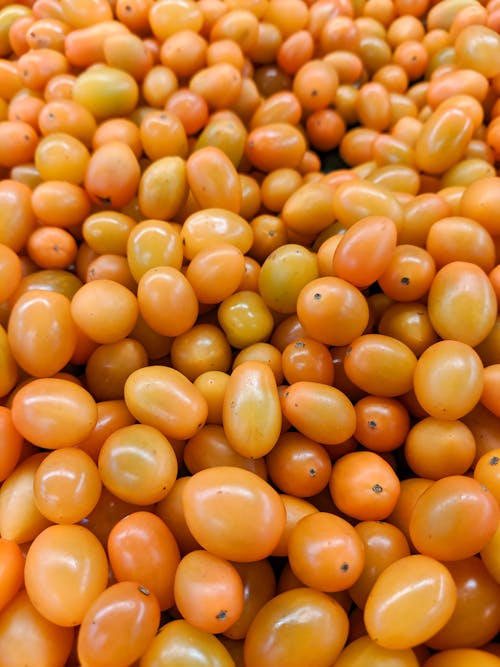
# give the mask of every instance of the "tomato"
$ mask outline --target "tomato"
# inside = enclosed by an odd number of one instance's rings
[[[95,507],[99,499],[102,487],[98,469],[92,458],[81,449],[65,447],[52,452],[42,461],[35,474],[33,485],[34,499],[37,507],[46,518],[55,523],[64,524],[77,523],[86,517]]]
[[[381,521],[362,521],[354,527],[363,543],[365,557],[363,571],[354,584],[349,589],[349,595],[359,608],[363,609],[373,586],[380,573],[393,562],[410,555],[410,548],[403,532],[391,524]]]
[[[395,508],[400,492],[400,483],[396,474],[389,464],[379,455],[373,452],[365,451],[347,453],[338,459],[333,466],[329,486],[332,499],[336,506],[347,515],[360,520],[379,520],[387,518]]]
[[[24,440],[14,426],[10,409],[1,405],[0,410],[0,447],[1,453],[0,478],[3,482],[13,472],[21,456],[23,444]]]
[[[248,361],[240,364],[232,372],[225,391],[223,405],[222,422],[226,436],[230,445],[240,454],[250,458],[261,457],[270,452],[276,443],[280,434],[282,422],[280,404],[276,382],[273,372],[267,364],[257,361]]]
[[[36,470],[47,454],[39,453],[30,456],[21,462],[2,485],[0,492],[0,533],[3,538],[21,544],[32,540],[51,523],[38,509],[35,502],[33,488],[34,478]]]
[[[215,634],[226,631],[240,617],[243,610],[244,598],[243,584],[239,575],[234,566],[226,560],[204,550],[195,550],[184,556],[178,566],[175,573],[174,589],[175,605],[184,618],[195,627],[206,632],[211,632]]]
[[[359,287],[366,287],[378,279],[385,270],[396,247],[397,230],[393,220],[381,216],[369,216],[360,220],[350,227],[342,237],[333,257],[333,270],[336,275]],[[376,251],[373,250],[376,244]]]
[[[5,396],[11,392],[17,382],[19,370],[17,363],[11,351],[7,333],[2,325],[0,325],[0,396]]]
[[[226,649],[219,639],[212,634],[197,629],[185,620],[174,620],[165,624],[150,644],[140,660],[140,667],[154,667],[165,662],[173,667],[183,667],[195,660],[202,667],[235,667],[235,663]]]
[[[72,627],[62,627],[51,622],[42,616],[32,604],[25,590],[20,590],[8,606],[0,613],[0,646],[2,654],[2,661],[6,667],[14,667],[18,665],[20,660],[27,667],[33,667],[41,665],[48,667],[63,667],[69,657],[74,637],[74,631]],[[26,641],[28,635],[30,640]]]
[[[282,434],[273,448],[267,455],[266,460],[269,475],[274,484],[283,492],[297,498],[314,496],[321,492],[328,484],[331,472],[331,465],[330,458],[324,447],[318,443],[311,440],[296,432],[288,432]]]
[[[162,610],[171,607],[174,602],[174,578],[177,567],[180,561],[180,554],[175,538],[167,525],[157,516],[149,512],[140,511],[132,513],[118,521],[112,528],[108,537],[107,548],[111,568],[117,581],[136,581],[150,590],[156,597]]]
[[[497,634],[500,623],[500,610],[498,606],[498,585],[488,572],[486,568],[479,557],[472,557],[464,560],[446,563],[457,587],[457,604],[453,614],[446,625],[433,637],[427,641],[427,645],[435,649],[469,648],[476,646],[482,646],[493,638]]]
[[[139,94],[138,85],[131,75],[124,71],[104,64],[99,63],[90,67],[78,76],[73,88],[72,95],[73,100],[89,110],[95,118],[103,119],[123,115],[125,116],[133,110],[137,103]]]
[[[409,529],[412,541],[419,552],[444,561],[456,561],[472,556],[484,548],[494,534],[497,527],[500,510],[497,502],[491,493],[476,480],[465,476],[452,475],[435,481],[416,501],[411,516]]]
[[[356,427],[356,415],[352,403],[344,393],[335,387],[317,382],[305,381],[297,381],[284,390],[282,407],[284,415],[299,432],[306,437],[323,444],[338,444],[345,441],[353,435]]]
[[[361,667],[368,662],[374,667],[383,667],[390,664],[394,667],[416,667],[420,664],[414,651],[411,648],[402,650],[385,648],[380,646],[366,635],[363,635],[346,646],[335,663],[335,667]]]
[[[185,221],[181,230],[181,236],[185,258],[191,260],[198,251],[206,249],[210,245],[221,242],[233,244],[245,254],[250,248],[253,241],[253,235],[252,230],[248,222],[238,214],[221,208],[208,208],[191,214]]]
[[[71,314],[77,326],[90,338],[99,343],[113,343],[125,338],[132,330],[137,320],[139,309],[137,298],[129,289],[112,280],[101,279],[87,283],[80,288],[74,296],[71,303]],[[120,317],[115,316],[115,308],[119,309]]]
[[[478,667],[498,667],[499,663],[499,658],[485,651],[477,649],[467,649],[452,649],[441,651],[433,655],[424,663],[424,667],[467,667],[471,662]]]
[[[8,334],[10,349],[17,363],[32,376],[39,377],[45,377],[53,375],[64,368],[71,358],[76,347],[76,328],[71,315],[70,303],[67,297],[58,293],[39,290],[30,290],[19,297],[12,309],[8,327]]]
[[[368,597],[364,611],[364,621],[370,638],[384,648],[403,650],[414,647],[426,641],[443,627],[451,617],[455,608],[457,597],[456,585],[450,573],[443,564],[427,556],[418,554],[404,557],[389,565],[378,577]],[[405,622],[406,610],[419,608],[420,613],[411,625]]]
[[[24,386],[16,393],[12,403],[12,416],[15,427],[29,441],[43,447],[53,449],[74,445],[85,438],[95,426],[97,415],[97,411],[95,402],[91,395],[84,389],[76,384],[67,380],[56,378],[35,379]],[[65,408],[64,413],[59,410],[62,402]]]
[[[196,540],[207,550],[219,557],[240,562],[249,562],[259,560],[268,556],[276,546],[285,526],[286,518],[285,508],[277,492],[266,482],[252,472],[234,467],[220,466],[206,469],[194,474],[185,484],[182,501],[187,525]],[[249,520],[242,525],[240,516],[247,516]]]
[[[284,313],[291,313],[295,312],[300,291],[307,286],[310,282],[318,277],[317,261],[315,255],[307,249],[297,244],[284,244],[272,252],[263,263],[259,278],[259,290],[267,305],[277,312]]]
[[[442,267],[437,273],[429,290],[428,301],[429,316],[433,327],[441,337],[460,341],[469,345],[475,346],[483,341],[491,331],[494,325],[497,314],[497,300],[491,284],[485,272],[479,267],[471,262],[453,261]],[[466,283],[468,290],[463,290]]]
[[[473,409],[480,399],[484,385],[483,374],[483,367],[479,355],[468,345],[463,342],[452,340],[443,340],[432,345],[425,350],[416,364],[413,381],[415,394],[419,403],[431,416],[439,419],[452,420],[458,419],[464,416]]]
[[[227,156],[219,148],[208,146],[199,149],[191,154],[186,163],[186,171],[187,181],[194,196],[202,208],[208,208],[216,206],[238,213],[241,205],[241,187],[235,167]],[[206,172],[211,172],[210,190],[204,180],[204,176]]]
[[[303,517],[290,532],[288,543],[288,555],[290,566],[293,572],[303,584],[325,592],[335,592],[348,589],[358,580],[363,569],[365,560],[364,546],[359,536],[351,525],[342,518],[326,512],[316,512]]]
[[[309,336],[328,345],[346,345],[362,334],[368,324],[369,314],[367,302],[363,295],[357,288],[341,278],[327,276],[310,281],[300,290],[297,301],[297,315],[301,324]],[[335,321],[335,326],[330,325]]]
[[[306,663],[313,667],[328,667],[333,664],[346,643],[349,623],[346,613],[336,601],[322,592],[307,588],[298,588],[278,595],[264,605],[257,614],[249,628],[244,645],[244,660],[247,667],[271,667],[277,664],[286,664],[290,667],[298,667]]]
[[[162,366],[150,366],[134,371],[127,379],[124,389],[124,396],[127,407],[130,411],[141,423],[155,427],[166,436],[182,440],[192,437],[205,423],[208,412],[208,405],[198,388],[178,371]]]
[[[353,340],[347,350],[344,362],[344,368],[348,377],[352,382],[363,390],[371,394],[392,397],[404,394],[412,388],[413,382],[413,376],[417,363],[416,357],[407,345],[396,339],[380,334],[365,334]]]
[[[240,349],[256,343],[265,341],[270,337],[274,324],[272,314],[268,306],[260,294],[247,289],[238,291],[224,299],[218,308],[217,315],[220,326],[224,332],[231,346]]]
[[[35,538],[28,551],[25,568],[25,584],[28,595],[35,608],[48,620],[64,627],[79,625],[90,606],[106,587],[108,578],[108,563],[104,549],[96,537],[87,529],[82,526],[62,525],[48,527]]]
[[[397,400],[392,398],[373,396],[366,396],[358,401],[354,406],[357,417],[357,424],[354,436],[358,441],[368,449],[377,452],[391,451],[399,447],[404,441],[410,429],[410,420],[406,408]]]
[[[436,480],[449,475],[461,475],[466,473],[472,465],[476,455],[476,442],[470,429],[462,422],[458,420],[447,420],[428,417],[414,424],[407,436],[404,448],[406,461],[412,470],[420,477]]]
[[[0,571],[4,585],[0,599],[0,613],[12,601],[23,585],[24,581],[24,560],[22,552],[19,546],[15,542],[0,537]]]
[[[160,625],[160,611],[157,599],[148,589],[136,583],[125,581],[110,586],[99,595],[91,605],[84,617],[79,631],[77,649],[80,662],[94,665],[98,667],[104,667],[112,662],[117,667],[125,667],[142,656],[153,639]]]
[[[98,465],[103,485],[120,499],[138,505],[149,505],[159,501],[165,497],[175,481],[178,469],[175,453],[169,441],[158,429],[146,424],[134,424],[116,430],[107,438],[99,452]]]

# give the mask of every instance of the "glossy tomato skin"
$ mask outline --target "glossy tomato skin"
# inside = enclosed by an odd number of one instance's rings
[[[112,664],[118,667],[127,667],[131,660],[135,661],[141,657],[157,632],[160,622],[160,609],[157,599],[148,589],[134,582],[126,581],[109,586],[94,602],[87,611],[80,628],[77,647],[78,657],[81,663],[95,665],[95,667],[107,667]]]
[[[12,416],[15,427],[29,441],[39,446],[52,449],[75,445],[89,435],[97,422],[97,407],[92,395],[82,387],[66,379],[54,378],[41,378],[32,381],[25,385],[15,394],[12,404]],[[60,409],[64,404],[64,412]]]
[[[377,644],[387,648],[404,650],[423,643],[441,629],[450,618],[455,608],[457,596],[456,586],[451,575],[445,566],[432,558],[418,554],[399,559],[384,570],[375,583],[368,597],[364,611],[364,620],[368,634]],[[419,608],[419,617],[411,624],[407,623],[407,614]]]
[[[18,364],[31,375],[38,377],[45,377],[50,376],[61,370],[70,360],[76,345],[76,327],[71,317],[69,300],[61,294],[39,290],[32,290],[20,296],[13,308],[9,319],[8,334],[11,351]]]
[[[244,647],[245,664],[249,667],[273,667],[278,664],[299,667],[307,663],[311,667],[328,667],[332,665],[341,651],[347,639],[348,629],[347,615],[340,605],[324,593],[306,588],[299,588],[279,594],[261,608],[251,625],[246,636]]]
[[[283,414],[297,430],[305,436],[323,444],[337,444],[346,440],[353,435],[356,425],[356,418],[354,408],[348,397],[341,391],[335,387],[318,382],[298,381],[286,388],[283,395]]]
[[[429,290],[428,301],[429,316],[433,327],[441,337],[460,341],[475,347],[484,340],[493,328],[497,314],[497,301],[491,284],[483,270],[475,264],[469,262],[455,261],[447,264],[438,271]]]
[[[410,536],[413,543],[420,553],[445,561],[455,561],[471,557],[485,547],[497,529],[500,513],[498,503],[490,492],[477,481],[469,477],[456,475],[445,477],[433,483],[420,497],[415,504],[410,521]]]
[[[385,667],[389,665],[392,667],[416,667],[420,664],[415,653],[412,649],[398,650],[400,649],[388,649],[380,646],[366,635],[362,636],[349,643],[344,649],[335,663],[335,667],[362,667],[369,664],[372,667]]]
[[[430,416],[440,419],[451,420],[460,419],[470,412],[479,402],[484,385],[483,366],[480,357],[474,349],[461,341],[449,340],[442,340],[432,345],[425,350],[416,364],[413,382],[413,386],[417,400],[424,409]]]
[[[89,607],[104,590],[108,580],[108,561],[102,545],[90,531],[82,526],[70,525],[51,525],[37,537],[30,547],[26,561],[25,576],[26,589],[33,604],[42,615],[52,622],[62,626],[75,626],[80,624]]]
[[[226,649],[219,639],[212,634],[199,630],[183,619],[169,621],[162,627],[141,658],[139,667],[157,667],[162,664],[167,664],[173,667],[184,667],[190,663],[205,667],[236,667],[235,663]]]
[[[278,494],[269,484],[253,473],[239,468],[220,466],[203,470],[195,474],[185,484],[182,501],[187,524],[195,539],[206,549],[215,555],[237,562],[252,562],[269,556],[277,544],[285,526],[286,514],[284,506]]]
[[[130,514],[117,522],[112,528],[108,538],[107,547],[110,564],[117,581],[138,581],[147,587],[157,597],[161,610],[171,607],[174,601],[173,588],[174,577],[176,568],[180,561],[180,555],[177,543],[171,531],[162,519],[151,512],[139,511]]]
[[[153,426],[169,437],[183,439],[191,437],[202,427],[206,420],[208,412],[208,407],[206,401],[199,390],[184,376],[177,370],[161,366],[150,366],[133,372],[126,381],[124,391],[125,401],[128,408],[136,418],[144,424]]]
[[[230,444],[238,453],[250,458],[262,457],[271,451],[278,439],[282,427],[281,409],[275,377],[269,365],[259,361],[247,361],[236,367],[231,374],[224,396],[222,420],[224,430]]]
[[[6,667],[17,667],[20,663],[29,667],[38,667],[42,665],[49,667],[63,667],[69,657],[74,638],[74,627],[61,627],[49,621],[38,612],[31,602],[25,590],[20,590],[0,615],[0,642],[2,662]]]

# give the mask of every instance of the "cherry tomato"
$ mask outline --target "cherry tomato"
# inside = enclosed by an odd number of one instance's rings
[[[266,482],[252,472],[234,467],[219,466],[202,470],[191,477],[185,484],[182,501],[187,524],[195,539],[206,549],[219,557],[240,562],[249,562],[259,560],[268,556],[276,546],[285,526],[286,518],[285,508],[277,492]],[[241,522],[241,516],[247,516],[249,521]]]
[[[73,525],[59,526],[54,525],[47,528],[35,538],[29,549],[26,559],[25,574],[25,584],[28,595],[35,608],[49,621],[65,627],[79,625],[90,606],[106,588],[108,579],[108,561],[103,547],[96,537],[87,529],[82,526]]]
[[[491,493],[476,480],[465,476],[452,475],[435,481],[416,501],[410,520],[410,537],[419,552],[444,561],[456,561],[473,556],[483,548],[493,536],[497,527],[500,510],[497,502]]]
[[[180,555],[177,543],[171,531],[161,518],[150,512],[140,511],[132,513],[118,521],[111,530],[108,537],[107,548],[110,565],[117,581],[136,581],[150,590],[155,595],[162,610],[171,607],[174,602],[174,578],[177,567],[180,561]]]
[[[368,597],[364,611],[364,621],[370,638],[384,648],[403,650],[414,647],[428,640],[446,624],[451,617],[455,608],[457,597],[456,585],[447,568],[441,563],[427,556],[417,554],[399,559],[387,567],[377,579]],[[411,625],[405,621],[407,610],[418,608],[420,613]]]
[[[326,594],[309,588],[297,588],[280,594],[265,604],[257,614],[248,631],[244,645],[244,660],[247,667],[272,667],[277,664],[285,664],[291,667],[299,667],[307,663],[312,667],[327,667],[333,664],[346,643],[349,623],[346,613],[338,603]]]
[[[142,656],[153,639],[160,625],[160,608],[156,597],[142,585],[126,581],[111,585],[99,595],[91,605],[84,617],[79,631],[77,649],[80,662],[94,665],[98,667],[104,667],[112,662],[117,667],[125,667]]]
[[[226,436],[230,444],[239,454],[251,458],[260,457],[269,453],[277,442],[282,427],[281,409],[275,377],[271,369],[267,364],[257,361],[246,361],[237,366],[232,372],[225,391],[223,405],[222,422]]]

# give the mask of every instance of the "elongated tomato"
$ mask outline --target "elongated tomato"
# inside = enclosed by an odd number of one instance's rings
[[[254,458],[266,455],[274,446],[278,439],[281,429],[281,409],[275,377],[269,365],[258,361],[247,361],[238,366],[233,370],[226,389],[223,406],[223,426],[229,442],[236,451],[244,456]]]
[[[168,438],[187,439],[193,436],[205,423],[208,412],[207,403],[200,391],[183,375],[175,369],[162,366],[149,366],[135,371],[128,377],[124,390],[124,396],[127,407],[136,419],[142,423],[155,427],[163,433]]]
[[[186,172],[188,184],[195,198],[203,209],[217,206],[238,213],[241,205],[241,186],[237,171],[229,158],[222,150],[213,146],[208,146],[197,150],[191,154],[186,163]]]
[[[461,157],[474,132],[474,127],[470,116],[464,111],[458,108],[445,108],[434,112],[426,122],[415,146],[417,167],[421,170],[433,174],[441,174],[456,163]]]
[[[297,430],[307,437],[323,444],[338,444],[350,438],[354,433],[356,426],[356,414],[352,403],[344,393],[336,388],[322,383],[307,381],[298,381],[290,385],[285,391],[283,399],[283,414]]]

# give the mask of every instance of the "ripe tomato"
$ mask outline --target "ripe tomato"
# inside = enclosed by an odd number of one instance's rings
[[[300,588],[279,594],[263,606],[257,614],[249,628],[244,645],[244,660],[247,667],[273,667],[278,664],[285,664],[291,667],[300,667],[305,664],[315,667],[328,667],[333,664],[346,643],[349,623],[346,613],[338,603],[326,594],[307,588]]]
[[[208,405],[198,388],[177,370],[163,366],[150,366],[134,371],[127,379],[124,389],[124,396],[127,407],[134,416],[143,424],[155,427],[168,438],[185,439],[192,437],[205,423],[208,411]]]
[[[136,583],[125,581],[110,586],[99,595],[91,605],[84,617],[79,631],[77,647],[79,662],[95,665],[95,667],[104,667],[111,663],[118,667],[125,667],[142,656],[153,639],[160,625],[160,610],[158,600],[148,589]]]
[[[377,579],[368,597],[364,611],[364,620],[368,634],[373,641],[386,648],[403,650],[414,647],[428,640],[446,624],[451,617],[456,606],[457,594],[456,585],[447,568],[441,563],[427,556],[417,554],[399,559],[387,567]],[[419,609],[418,617],[410,625],[406,621],[406,612]]]
[[[500,514],[498,503],[489,491],[477,481],[469,477],[456,475],[442,478],[433,483],[416,501],[410,520],[410,535],[413,543],[419,552],[444,561],[453,561],[471,557],[485,547],[494,534],[497,527]]]
[[[172,606],[174,602],[174,576],[180,560],[179,548],[171,531],[165,522],[161,518],[150,512],[139,511],[132,513],[116,522],[109,534],[107,542],[107,549],[111,568],[117,581],[136,581],[150,590],[155,595],[162,610],[166,609]]]
[[[26,590],[31,601],[37,610],[50,621],[64,627],[79,625],[90,606],[105,589],[108,581],[108,562],[104,549],[96,537],[87,529],[82,526],[70,525],[54,525],[47,528],[36,537],[30,547],[26,558],[25,575]]]
[[[429,415],[438,419],[453,420],[462,418],[473,409],[480,399],[484,385],[483,372],[483,366],[479,356],[472,347],[462,342],[454,340],[442,340],[428,347],[419,358],[414,370],[413,385],[416,397],[421,406]]]
[[[288,557],[292,571],[304,585],[326,592],[335,592],[348,589],[358,580],[364,567],[365,557],[363,542],[352,526],[342,518],[326,512],[316,512],[303,517],[290,532],[288,543]]]
[[[98,465],[103,485],[120,499],[138,505],[148,505],[158,502],[165,497],[175,481],[178,470],[178,465],[174,450],[165,436],[155,427],[145,424],[133,424],[116,430],[107,438],[99,452]]]
[[[97,422],[97,407],[95,401],[89,392],[77,384],[66,379],[54,378],[33,379],[18,390],[12,402],[12,417],[14,425],[21,435],[34,444],[49,449],[56,449],[75,445],[89,435]],[[59,408],[64,404],[64,412]]]
[[[154,638],[140,659],[140,667],[155,667],[160,664],[165,663],[175,667],[185,667],[193,658],[193,653],[208,666],[219,667],[235,667],[235,663],[219,638],[210,633],[205,632],[196,628],[183,619],[170,621],[163,626]]]
[[[356,427],[356,416],[354,408],[348,397],[340,390],[332,386],[316,382],[300,381],[292,384],[284,389],[282,407],[284,415],[295,428],[306,437],[323,444],[331,444],[335,445],[345,441],[353,435]]]
[[[5,667],[17,667],[21,663],[27,667],[43,665],[47,667],[62,667],[66,662],[70,654],[74,636],[74,629],[70,627],[62,627],[51,622],[39,613],[31,602],[25,590],[19,591],[12,601],[0,614],[0,648],[2,656],[2,661]]]
[[[277,492],[266,482],[252,472],[234,467],[219,466],[202,470],[191,477],[185,484],[182,501],[186,523],[194,538],[206,549],[219,557],[240,562],[252,562],[269,556],[277,545],[285,526],[286,514],[284,506]],[[242,515],[248,517],[248,521],[241,522]]]
[[[175,574],[174,587],[174,596],[176,607],[185,619],[195,627],[206,632],[220,633],[225,631],[238,620],[242,613],[244,604],[244,592],[242,580],[234,566],[228,561],[204,550],[195,550],[184,556],[177,567]]]
[[[224,396],[223,406],[222,421],[225,433],[230,444],[238,453],[249,458],[261,457],[269,453],[277,442],[282,427],[281,409],[275,377],[271,369],[267,364],[257,361],[247,361],[242,363],[233,370],[229,379]]]
[[[365,451],[359,451],[346,454],[338,459],[333,466],[329,486],[332,499],[336,506],[343,512],[351,517],[362,520],[379,520],[387,518],[395,508],[400,492],[400,483],[396,474],[389,464],[379,455],[373,452]]]

